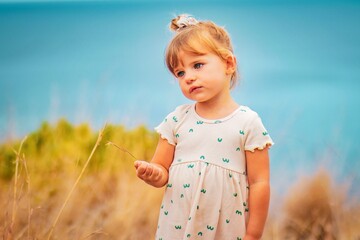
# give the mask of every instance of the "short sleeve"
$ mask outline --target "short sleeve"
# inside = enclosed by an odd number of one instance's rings
[[[249,124],[246,132],[245,139],[245,150],[247,150],[252,152],[256,149],[262,150],[263,149],[267,146],[272,146],[274,143],[269,134],[265,128],[260,117],[256,114],[256,115],[253,119]]]
[[[184,117],[187,113],[189,109],[190,105],[182,105],[177,107],[174,111],[167,115],[163,122],[158,125],[155,129],[157,133],[159,133],[161,138],[166,139],[170,144],[175,145],[177,144],[176,131],[176,130],[184,119]]]
[[[167,140],[170,144],[175,145],[176,145],[174,133],[175,124],[174,117],[175,116],[174,113],[170,113],[157,127],[155,127],[156,132],[159,133],[160,137]],[[176,117],[175,118],[176,120]]]

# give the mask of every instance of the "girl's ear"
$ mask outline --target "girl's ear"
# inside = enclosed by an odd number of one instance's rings
[[[236,60],[235,56],[231,54],[232,55],[228,55],[226,59],[226,74],[230,74],[229,75],[233,74],[236,70],[237,64],[236,65]]]

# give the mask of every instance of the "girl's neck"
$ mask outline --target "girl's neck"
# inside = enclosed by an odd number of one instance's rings
[[[209,119],[218,119],[223,118],[227,116],[237,109],[239,106],[232,98],[229,94],[228,98],[217,101],[196,102],[195,109],[198,115],[204,118]]]

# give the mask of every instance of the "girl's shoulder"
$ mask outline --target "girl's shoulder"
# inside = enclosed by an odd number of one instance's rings
[[[259,117],[258,113],[250,108],[250,107],[242,105],[239,108],[238,115],[243,119],[247,119],[249,120]]]
[[[190,110],[192,106],[192,104],[182,104],[184,105],[180,105],[175,108],[169,115],[177,115],[178,117],[186,115]]]
[[[184,115],[188,113],[192,107],[194,105],[190,104],[185,104],[177,106],[173,112],[174,113],[178,114],[179,115]]]
[[[245,128],[250,128],[262,126],[262,119],[258,113],[252,109],[250,107],[241,105],[237,114],[236,113],[235,121],[239,124]]]
[[[181,121],[187,114],[190,110],[192,106],[191,104],[185,104],[178,106],[171,112],[166,116],[165,121],[171,120],[169,121],[176,123],[177,123]]]

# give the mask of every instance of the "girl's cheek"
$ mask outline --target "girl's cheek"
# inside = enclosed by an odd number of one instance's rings
[[[189,95],[187,90],[182,88],[181,89],[182,93],[186,98],[190,98],[190,95]]]

